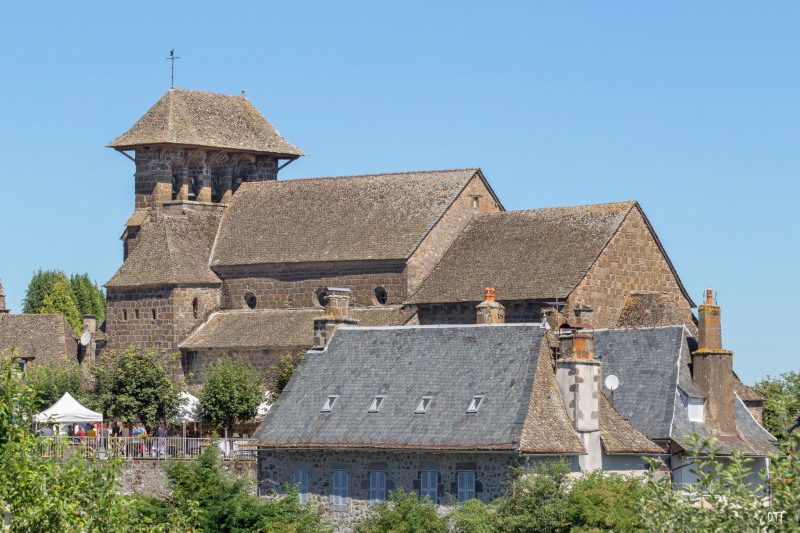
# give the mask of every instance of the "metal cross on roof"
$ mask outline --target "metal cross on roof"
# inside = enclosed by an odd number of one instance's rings
[[[171,62],[171,89],[174,88],[174,62],[175,60],[180,58],[179,56],[175,56],[174,54],[174,50],[173,48],[170,52],[170,56],[164,59],[172,61]]]

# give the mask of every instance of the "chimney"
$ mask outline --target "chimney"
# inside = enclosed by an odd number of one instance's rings
[[[600,387],[602,371],[601,362],[594,359],[594,350],[593,335],[579,330],[584,325],[573,325],[565,324],[559,336],[561,349],[559,357],[556,362],[556,379],[566,411],[588,454],[579,457],[579,463],[582,471],[594,470],[602,467],[602,454],[599,423],[600,413]]]
[[[6,307],[6,296],[4,292],[3,293],[2,283],[0,283],[0,314],[7,314],[11,311]]]
[[[97,330],[97,316],[90,314],[83,314],[83,330],[94,334]]]
[[[477,306],[477,324],[501,324],[505,322],[505,317],[504,306],[495,301],[495,290],[492,286],[485,289],[485,300]]]
[[[733,352],[722,348],[721,331],[721,310],[713,301],[713,292],[710,287],[706,292],[706,302],[698,308],[698,350],[692,353],[693,380],[698,389],[706,395],[705,424],[713,436],[736,436],[732,359]]]
[[[324,316],[314,319],[314,348],[323,348],[327,345],[335,330],[341,325],[357,325],[359,321],[349,317],[350,289],[344,288],[327,287],[326,289],[325,302],[325,312]]]

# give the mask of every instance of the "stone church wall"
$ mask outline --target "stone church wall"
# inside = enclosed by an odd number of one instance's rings
[[[581,317],[581,321],[586,321],[599,328],[616,327],[619,318],[627,299],[632,292],[652,291],[664,294],[679,307],[690,330],[695,330],[689,302],[681,292],[679,283],[654,239],[640,211],[635,209],[630,213],[617,232],[578,286],[569,297],[569,309],[584,303],[595,310]]]
[[[278,267],[256,266],[248,268],[218,269],[217,273],[223,280],[223,296],[222,305],[224,309],[234,309],[247,308],[245,295],[250,293],[256,296],[256,308],[322,307],[317,298],[318,291],[327,287],[343,287],[351,289],[351,305],[369,306],[376,305],[375,289],[382,286],[388,295],[387,305],[400,304],[407,297],[403,262],[381,262],[352,262],[333,266],[315,265],[293,265],[289,267]]]
[[[107,331],[114,333],[109,336],[108,349],[113,350],[123,349],[131,345],[160,350],[177,351],[177,344],[185,338],[189,331],[201,323],[209,313],[217,309],[219,298],[219,289],[212,287],[140,287],[129,289],[108,289],[107,294]],[[193,305],[197,298],[197,312],[195,317]]]
[[[455,239],[475,216],[499,211],[500,207],[480,177],[474,176],[451,206],[421,243],[415,252],[409,259],[406,273],[409,295],[417,289]]]

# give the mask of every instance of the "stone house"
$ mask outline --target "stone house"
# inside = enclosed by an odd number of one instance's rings
[[[611,471],[642,472],[648,467],[642,456],[664,456],[668,450],[650,440],[621,417],[600,392],[601,362],[593,358],[591,335],[569,332],[557,339],[544,323],[488,323],[468,325],[338,326],[325,348],[309,351],[294,376],[253,437],[259,441],[259,486],[262,494],[283,490],[285,484],[299,483],[301,499],[313,499],[339,520],[350,521],[362,515],[375,500],[384,499],[387,491],[403,487],[444,506],[452,499],[478,498],[486,503],[500,496],[511,467],[562,457],[577,471],[603,467]],[[347,323],[346,314],[337,320]]]

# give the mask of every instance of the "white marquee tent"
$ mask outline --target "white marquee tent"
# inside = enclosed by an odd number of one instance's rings
[[[71,423],[94,422],[102,422],[102,414],[91,410],[83,406],[68,393],[65,393],[55,404],[40,413],[34,417],[36,423]]]

